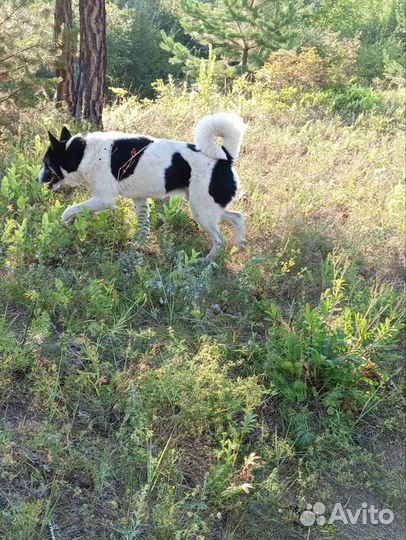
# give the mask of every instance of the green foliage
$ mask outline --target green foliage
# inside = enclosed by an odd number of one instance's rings
[[[341,87],[359,81],[360,76],[358,62],[360,43],[358,37],[352,38],[343,38],[339,33],[315,28],[308,28],[305,32],[302,38],[302,46],[315,49],[325,65],[326,85],[330,87]]]
[[[150,98],[153,94],[150,84],[157,79],[166,77],[171,70],[166,60],[166,56],[160,47],[160,30],[165,29],[170,32],[175,32],[178,25],[170,9],[158,0],[142,0],[135,2],[112,2],[107,4],[107,38],[108,60],[107,73],[109,86],[124,88],[132,94]]]
[[[35,532],[38,528],[38,524],[45,507],[45,501],[36,500],[38,501],[14,502],[9,509],[0,513],[0,518],[2,523],[7,526],[3,530],[7,531],[8,538],[11,540],[31,540],[35,534]],[[3,527],[0,523],[0,532]]]
[[[351,0],[322,0],[316,4],[313,13],[313,21],[326,28],[330,28],[334,31],[339,31],[344,37],[354,37],[359,33],[366,33],[365,38],[371,39],[376,38],[381,34],[388,36],[390,33],[399,28],[398,23],[400,22],[398,18],[401,14],[401,2],[394,0],[385,1],[381,0],[374,0],[370,1],[364,0],[359,1]]]
[[[187,218],[185,214],[181,212],[182,197],[172,197],[169,202],[163,204],[162,212],[157,213],[162,222],[167,225],[179,225],[185,222]],[[157,222],[157,220],[154,221]]]
[[[171,54],[169,61],[170,64],[182,67],[185,74],[189,74],[196,77],[199,67],[199,58],[191,52],[187,46],[179,42],[175,41],[174,37],[167,35],[165,31],[161,31],[161,37],[162,39],[161,48],[165,51]]]
[[[209,49],[207,61],[203,59],[200,60],[200,66],[198,80],[198,88],[199,96],[203,105],[208,106],[210,97],[213,92],[215,86],[214,81],[216,58],[211,45],[209,45]]]
[[[333,256],[332,257],[326,260],[324,272],[331,275],[332,284],[322,294],[319,304],[314,308],[307,304],[297,320],[288,324],[282,319],[276,306],[270,305],[269,314],[275,325],[268,331],[267,346],[267,359],[265,365],[267,376],[289,402],[303,401],[313,396],[320,395],[329,415],[338,414],[340,409],[362,408],[369,400],[376,383],[380,379],[378,375],[374,378],[370,373],[378,367],[373,363],[380,354],[390,351],[401,328],[401,312],[393,312],[390,304],[382,304],[373,291],[368,302],[363,307],[363,312],[356,311],[348,305],[348,293],[346,289],[345,275]]]
[[[197,356],[189,360],[181,357],[154,370],[146,369],[140,376],[137,382],[139,386],[138,391],[144,412],[148,416],[153,418],[159,415],[170,416],[172,425],[178,427],[185,434],[218,436],[232,424],[241,412],[251,414],[254,409],[260,402],[262,390],[255,377],[233,380],[228,375],[226,367],[221,365],[218,353],[214,348],[207,345],[201,348]]]
[[[342,112],[346,114],[357,114],[369,111],[382,102],[381,96],[378,93],[371,89],[362,87],[358,85],[352,85],[335,91],[331,90],[326,91],[323,97],[330,103],[333,110],[338,112]]]
[[[193,0],[182,0],[183,17],[180,22],[185,31],[202,46],[206,47],[211,46],[218,60],[216,70],[220,76],[227,77],[253,70],[261,66],[272,51],[290,43],[297,28],[303,12],[302,4],[288,0],[266,1],[258,3],[245,0],[222,0],[214,4]],[[200,54],[176,42],[175,39],[162,32],[162,47],[172,55],[170,62],[182,65],[185,73],[196,78],[198,73]]]
[[[2,5],[2,11],[0,18],[0,129],[9,116],[17,113],[16,109],[8,110],[15,103],[22,105],[35,103],[35,94],[40,91],[44,94],[52,88],[46,83],[45,78],[49,74],[48,67],[51,58],[50,49],[46,44],[51,43],[52,27],[49,22],[51,11],[43,0],[32,0],[23,3],[16,0],[6,0]]]
[[[70,538],[211,539],[214,533],[223,538],[297,537],[298,513],[309,498],[335,503],[338,493],[368,488],[382,507],[389,501],[395,512],[402,499],[403,463],[397,464],[393,448],[402,441],[403,406],[400,351],[403,298],[400,261],[404,235],[404,190],[398,175],[402,165],[403,134],[399,118],[403,104],[403,92],[347,84],[322,89],[312,69],[328,57],[300,50],[292,55],[295,64],[302,53],[299,80],[291,67],[288,80],[276,91],[258,77],[253,82],[242,76],[224,93],[216,89],[213,57],[201,64],[197,85],[156,82],[157,99],[153,101],[117,94],[117,104],[105,108],[106,129],[134,130],[145,125],[154,136],[192,141],[195,121],[208,110],[233,110],[242,114],[248,125],[238,169],[241,179],[241,197],[234,203],[246,214],[250,243],[243,255],[226,246],[217,262],[202,266],[197,257],[207,251],[207,238],[191,218],[186,203],[178,199],[153,204],[151,238],[142,248],[132,242],[137,227],[131,201],[118,200],[118,210],[92,215],[85,211],[67,226],[59,221],[64,208],[87,197],[83,190],[47,192],[35,180],[46,145],[46,129],[59,130],[66,118],[49,103],[22,113],[19,126],[2,145],[0,197],[0,391],[1,537],[46,539],[59,532]]]
[[[404,10],[403,2],[399,0],[375,0],[371,1],[339,0],[324,0],[315,4],[312,22],[316,25],[339,33],[345,38],[360,38],[360,48],[358,58],[358,63],[361,76],[370,81],[375,77],[383,77],[387,65],[393,62],[403,65],[403,46]]]

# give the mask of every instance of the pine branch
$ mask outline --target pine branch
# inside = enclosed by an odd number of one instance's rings
[[[12,58],[19,57],[20,54],[29,50],[40,48],[39,45],[34,45],[27,47],[16,52],[8,55],[9,56],[0,57],[0,63],[3,63]]]
[[[25,7],[28,2],[28,0],[23,0],[20,5],[19,5],[1,21],[0,22],[0,27],[10,20],[22,7]]]
[[[2,98],[0,98],[0,103],[2,103],[10,99],[11,99],[17,94],[26,89],[30,87],[30,85],[26,85],[26,86],[21,87],[6,96]]]

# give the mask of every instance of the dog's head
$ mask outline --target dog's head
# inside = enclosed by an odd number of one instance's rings
[[[37,181],[47,186],[49,190],[55,190],[75,168],[72,168],[72,154],[76,145],[68,144],[72,136],[67,128],[63,127],[59,141],[53,134],[48,132],[50,144],[43,159],[43,166],[37,177]],[[85,141],[80,138],[80,141]],[[73,161],[78,161],[75,158]],[[84,149],[83,145],[82,154]]]

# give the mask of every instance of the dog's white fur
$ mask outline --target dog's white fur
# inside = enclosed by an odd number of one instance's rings
[[[86,136],[86,149],[77,171],[70,173],[63,171],[65,179],[61,182],[71,186],[84,185],[91,191],[93,197],[81,203],[70,207],[63,212],[62,221],[68,222],[85,207],[95,212],[116,208],[115,200],[119,196],[133,198],[140,223],[148,219],[148,198],[162,199],[183,193],[188,198],[193,216],[210,237],[212,241],[212,247],[206,258],[213,259],[222,243],[218,222],[223,218],[234,226],[236,243],[241,249],[246,245],[244,219],[240,213],[230,211],[215,202],[209,191],[209,185],[213,168],[217,159],[227,159],[225,152],[215,142],[215,137],[222,137],[224,146],[234,160],[238,157],[245,124],[240,117],[230,113],[219,113],[202,118],[197,124],[195,134],[196,148],[202,152],[193,151],[184,142],[160,139],[153,139],[154,143],[145,148],[132,175],[119,181],[113,176],[110,166],[111,148],[115,140],[124,138],[137,136],[118,132],[92,133]],[[166,193],[164,172],[171,164],[172,157],[175,152],[179,152],[191,167],[190,186],[185,190],[174,190]],[[238,176],[233,168],[234,178],[238,185]],[[66,145],[72,143],[73,136]],[[41,172],[39,178],[41,182]]]

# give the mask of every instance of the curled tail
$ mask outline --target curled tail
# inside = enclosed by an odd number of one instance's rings
[[[242,118],[232,113],[217,113],[202,118],[197,124],[195,131],[195,137],[196,147],[209,157],[215,159],[229,159],[226,153],[215,141],[216,137],[223,137],[223,146],[234,161],[238,157],[241,143],[245,128]]]

